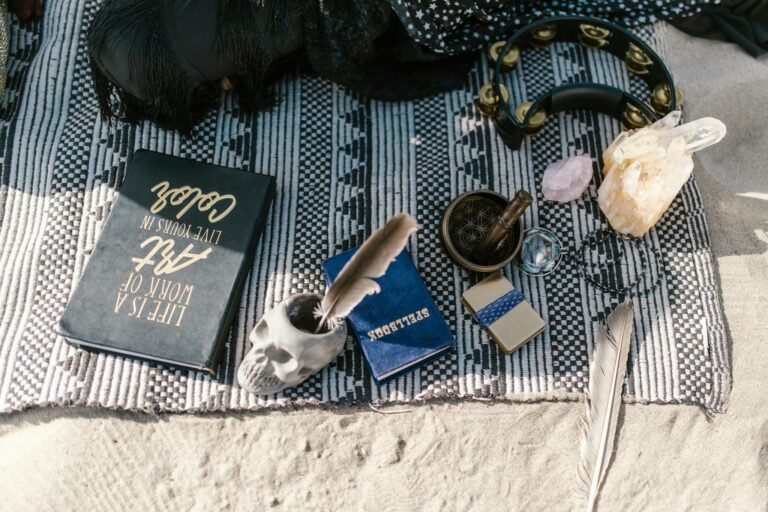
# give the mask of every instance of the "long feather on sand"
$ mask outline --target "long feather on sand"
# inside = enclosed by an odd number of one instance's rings
[[[583,426],[578,473],[582,485],[581,489],[587,498],[587,512],[593,511],[601,484],[604,480],[612,454],[630,345],[630,338],[633,321],[633,306],[629,300],[620,305],[608,316],[606,325],[600,325],[592,363],[590,367],[590,376],[586,415]]]

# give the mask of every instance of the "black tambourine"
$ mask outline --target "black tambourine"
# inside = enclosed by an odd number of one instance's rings
[[[624,129],[640,128],[655,121],[682,105],[682,91],[675,86],[672,77],[662,59],[640,38],[623,28],[606,21],[594,18],[577,16],[560,16],[540,20],[521,28],[509,40],[496,42],[489,48],[489,60],[495,65],[492,81],[481,88],[478,100],[479,111],[492,117],[498,133],[510,148],[519,149],[526,134],[538,133],[548,117],[562,111],[582,109],[601,112],[621,120]],[[615,87],[596,83],[574,83],[557,86],[535,99],[515,106],[509,104],[510,94],[500,82],[501,73],[511,71],[517,65],[522,50],[545,47],[556,41],[580,43],[584,47],[608,51],[623,60],[628,70],[642,78],[649,86],[651,94],[647,101]]]
[[[638,296],[648,294],[658,286],[664,274],[663,259],[653,247],[641,239],[622,236],[611,230],[603,229],[590,232],[573,252],[564,248],[556,234],[547,229],[538,227],[525,230],[518,263],[522,272],[533,277],[544,277],[554,272],[564,258],[574,263],[580,275],[591,285],[608,293],[626,296],[634,295]],[[636,247],[637,260],[631,265],[623,248],[625,243]],[[587,252],[594,249],[605,257],[605,261],[596,263],[590,260]],[[636,273],[625,282],[617,276]],[[630,272],[629,267],[633,268],[637,272]]]

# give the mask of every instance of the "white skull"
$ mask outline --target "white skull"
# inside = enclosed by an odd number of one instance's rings
[[[342,349],[347,337],[346,324],[342,321],[335,329],[319,334],[313,334],[318,321],[314,317],[314,308],[323,297],[317,294],[304,293],[291,296],[266,313],[250,334],[249,338],[253,345],[239,367],[237,376],[239,384],[245,389],[256,394],[263,395],[272,394],[301,383],[335,359]]]

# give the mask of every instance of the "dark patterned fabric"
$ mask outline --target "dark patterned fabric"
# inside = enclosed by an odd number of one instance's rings
[[[388,0],[406,28],[416,41],[438,52],[455,53],[479,49],[490,42],[509,37],[514,30],[543,17],[562,15],[580,15],[600,18],[630,27],[645,25],[661,20],[667,20],[698,13],[704,5],[720,3],[716,0],[696,0],[690,1],[668,0],[607,0],[585,1],[538,0]]]
[[[473,104],[478,91],[490,74],[486,61],[477,61],[463,89],[413,102],[384,103],[352,95],[330,82],[313,77],[286,78],[276,86],[281,101],[269,113],[243,114],[230,96],[185,139],[150,124],[105,126],[100,118],[88,72],[84,30],[99,6],[92,0],[50,2],[43,25],[13,26],[8,85],[0,122],[0,412],[45,405],[84,405],[155,411],[210,411],[308,404],[401,402],[433,398],[491,398],[524,401],[579,398],[584,390],[597,325],[622,298],[591,287],[568,258],[546,279],[529,278],[512,265],[504,273],[547,322],[547,331],[510,356],[503,354],[461,306],[460,294],[481,278],[456,268],[441,247],[438,234],[441,212],[458,193],[486,187],[509,196],[522,186],[536,195],[523,221],[553,230],[572,252],[591,232],[608,227],[596,203],[596,182],[582,199],[566,205],[545,202],[539,191],[543,169],[553,160],[582,151],[595,155],[620,131],[616,121],[587,112],[561,113],[518,151],[509,151]],[[121,184],[129,155],[139,147],[276,176],[277,193],[217,376],[72,348],[54,333],[55,326],[93,248]],[[244,393],[234,380],[236,368],[249,348],[247,335],[266,309],[293,293],[324,290],[320,260],[358,244],[373,230],[400,210],[414,215],[422,226],[408,247],[433,297],[457,338],[457,351],[381,387],[375,385],[352,338],[336,361],[301,385],[269,398]],[[714,412],[724,409],[730,385],[728,349],[703,207],[695,182],[691,179],[657,227],[643,240],[663,258],[662,280],[650,295],[635,297],[635,321],[625,395],[628,401],[695,404]],[[514,104],[531,96],[539,86],[589,78],[636,89],[642,85],[627,77],[623,64],[612,56],[562,44],[526,54],[508,83]],[[638,272],[639,254],[627,249],[617,267],[618,246],[590,248],[584,256],[595,265],[581,270],[620,285]],[[641,31],[663,54],[663,33],[647,27]]]
[[[700,13],[693,16],[675,21],[675,26],[691,35],[718,40],[735,42],[752,55],[757,57],[768,53],[768,0],[723,0],[720,4],[705,7]]]

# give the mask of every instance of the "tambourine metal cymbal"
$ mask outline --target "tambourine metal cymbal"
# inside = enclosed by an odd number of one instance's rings
[[[537,133],[544,125],[546,120],[561,111],[584,109],[601,112],[620,120],[624,129],[635,129],[648,125],[681,106],[683,92],[675,84],[665,64],[649,45],[628,30],[606,21],[594,18],[578,16],[560,16],[540,20],[523,27],[508,40],[494,43],[489,50],[489,58],[494,67],[493,79],[481,89],[480,105],[483,97],[494,99],[493,104],[480,109],[485,114],[491,116],[499,134],[508,146],[514,149],[519,148],[526,135]],[[510,104],[508,90],[499,82],[503,73],[512,72],[519,61],[522,52],[529,49],[545,47],[556,41],[579,43],[585,47],[611,53],[623,60],[629,72],[638,76],[648,84],[650,93],[646,100],[631,93],[609,85],[594,83],[572,83],[555,87],[538,97],[518,105]]]

